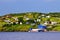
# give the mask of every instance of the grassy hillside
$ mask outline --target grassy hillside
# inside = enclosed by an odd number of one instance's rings
[[[37,28],[38,24],[38,23],[43,24],[45,23],[45,21],[57,22],[57,24],[53,24],[53,25],[48,23],[46,26],[47,26],[47,30],[50,31],[60,31],[60,13],[55,13],[57,12],[53,13],[48,13],[48,14],[36,12],[27,12],[25,13],[19,13],[9,14],[2,16],[0,16],[0,31],[4,31],[8,32],[15,31],[25,32],[30,31],[28,30],[32,27],[33,28]],[[38,22],[34,22],[34,20],[36,21]],[[40,19],[39,20],[39,21],[36,20]],[[6,23],[6,21],[7,21],[7,22]]]

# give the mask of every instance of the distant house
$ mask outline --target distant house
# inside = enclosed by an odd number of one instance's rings
[[[17,24],[18,24],[18,22],[14,22]]]
[[[11,17],[16,21],[18,21],[18,18],[16,17]]]
[[[48,25],[48,22],[46,21],[45,20],[44,25]]]
[[[38,19],[37,18],[37,22],[40,22],[42,20]]]
[[[10,20],[3,20],[6,22],[10,22]]]
[[[44,17],[46,15],[43,14],[40,16]]]
[[[56,22],[51,22],[51,25],[56,25],[58,23]]]
[[[46,16],[46,18],[50,18],[52,16]]]
[[[20,24],[23,24],[21,21]]]
[[[26,20],[29,20],[29,18],[26,18]]]
[[[26,24],[29,24],[34,23],[34,20],[32,19],[30,19],[26,21]]]
[[[45,15],[43,14],[40,16],[43,18],[45,18]]]
[[[31,24],[28,22],[26,22],[26,24]]]

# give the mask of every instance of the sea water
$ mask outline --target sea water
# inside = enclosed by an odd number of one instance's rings
[[[60,40],[60,32],[0,32],[0,40]]]

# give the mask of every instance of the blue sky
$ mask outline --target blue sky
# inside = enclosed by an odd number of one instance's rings
[[[11,13],[15,13],[28,12],[46,12],[44,13],[51,12],[60,12],[60,0],[0,0],[0,16],[3,15]]]

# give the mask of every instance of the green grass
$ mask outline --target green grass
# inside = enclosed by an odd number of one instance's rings
[[[20,25],[20,24],[13,25],[12,23],[12,25],[8,25],[4,27],[2,26],[8,23],[2,21],[1,19],[0,22],[0,31],[10,31],[8,32],[14,31],[25,32],[26,31],[27,32],[31,27],[33,28],[37,28],[37,24],[33,26],[32,26],[29,24],[30,25],[24,24]],[[37,18],[39,14],[39,13],[35,13],[34,16],[32,11],[30,15],[28,14],[20,14],[22,15],[18,14],[20,15],[16,14],[13,14],[13,17],[19,17],[17,18],[25,16],[32,18],[33,19],[37,19]],[[42,17],[42,19],[41,17],[42,21],[38,23],[44,24],[43,23],[49,19],[51,20],[49,21],[54,21],[60,23],[60,18],[58,17],[45,18]],[[53,30],[60,31],[60,24],[57,25],[53,28],[49,28],[46,30]],[[10,20],[13,21],[15,20],[11,18],[10,18],[5,18]],[[24,22],[26,22],[25,18],[24,20],[23,18]],[[50,14],[53,15],[55,14]],[[48,15],[50,15],[49,13]],[[50,26],[52,26],[51,24]],[[41,15],[42,14],[40,14],[40,15]],[[46,13],[46,15],[47,15],[47,14]],[[32,16],[33,17],[31,17],[31,16]]]

